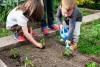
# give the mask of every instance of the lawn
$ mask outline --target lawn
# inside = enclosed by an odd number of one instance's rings
[[[94,21],[91,23],[86,24],[82,25],[81,29],[81,33],[79,43],[78,42],[79,47],[80,48],[78,48],[81,53],[92,55],[97,55],[98,56],[99,55],[100,57],[100,19],[95,21]]]
[[[12,32],[4,28],[0,28],[0,38],[6,36],[13,34],[12,33]]]
[[[86,16],[92,14],[87,10],[85,9],[87,8],[79,8],[81,13],[82,13],[83,16]]]

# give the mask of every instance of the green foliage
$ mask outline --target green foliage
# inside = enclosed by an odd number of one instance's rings
[[[18,58],[19,57],[19,53],[17,49],[18,48],[12,48],[10,51],[10,57],[14,59]]]
[[[99,1],[100,3],[100,0],[77,0],[77,4],[87,8],[98,9],[100,9],[100,8],[99,5],[100,7]]]
[[[31,60],[26,57],[26,59],[24,61],[24,66],[27,67],[29,66],[27,65],[31,65],[31,67],[36,67],[32,62],[32,60]]]
[[[7,17],[7,16],[12,9],[13,8],[16,6],[16,2],[15,1],[17,0],[7,0],[4,5],[5,6],[0,6],[0,22],[5,22]]]
[[[40,43],[43,45],[45,45],[45,39],[44,38],[40,40]]]
[[[77,0],[77,4],[80,5],[89,4],[93,4],[94,2],[94,0]]]
[[[12,32],[4,28],[1,28],[0,31],[0,37],[2,37],[7,36],[12,34]]]
[[[95,62],[90,62],[92,63],[88,63],[87,66],[88,67],[97,67],[97,63]]]
[[[64,56],[68,57],[72,56],[72,50],[68,48],[65,48],[64,52]]]
[[[40,42],[44,47],[46,43],[46,41],[47,39],[43,36],[42,36],[40,40]]]
[[[57,11],[57,9],[60,4],[60,1],[62,0],[54,0],[54,13],[58,12]]]

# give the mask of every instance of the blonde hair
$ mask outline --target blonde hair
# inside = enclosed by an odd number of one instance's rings
[[[22,10],[24,15],[29,19],[29,21],[35,20],[33,21],[37,20],[42,19],[44,11],[44,8],[42,3],[41,0],[26,0],[26,2],[21,5],[18,6],[17,10]]]
[[[76,4],[76,0],[61,0],[61,5],[63,5],[63,2],[65,4],[67,8],[70,8],[73,4],[75,8]]]

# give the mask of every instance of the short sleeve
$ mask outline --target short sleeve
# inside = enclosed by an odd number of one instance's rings
[[[25,16],[24,16],[22,11],[17,11],[16,15],[17,14],[16,16],[17,20],[17,24],[20,26],[25,26],[26,28],[28,20]]]

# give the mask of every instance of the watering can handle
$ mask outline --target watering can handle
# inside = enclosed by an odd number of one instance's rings
[[[60,25],[60,34],[63,34],[64,32],[64,26],[62,25]]]

